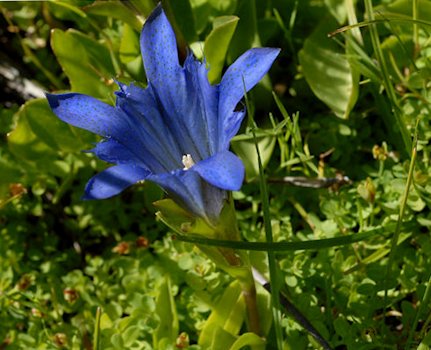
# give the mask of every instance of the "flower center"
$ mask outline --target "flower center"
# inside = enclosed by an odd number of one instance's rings
[[[187,154],[182,156],[182,162],[184,166],[183,170],[187,170],[191,168],[195,164],[190,154]]]

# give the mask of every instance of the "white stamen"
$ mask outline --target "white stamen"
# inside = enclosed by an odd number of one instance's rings
[[[182,156],[182,162],[184,166],[183,170],[187,170],[191,168],[195,164],[190,154],[187,154]]]

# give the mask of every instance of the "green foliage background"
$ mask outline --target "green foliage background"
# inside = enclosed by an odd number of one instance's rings
[[[430,152],[431,2],[424,0],[373,1],[333,0],[298,1],[290,0],[169,0],[161,1],[177,33],[180,57],[190,47],[197,56],[208,60],[210,81],[217,84],[225,67],[254,45],[280,47],[283,51],[269,74],[250,94],[249,118],[231,145],[247,166],[247,180],[240,192],[234,193],[240,228],[245,242],[265,242],[258,180],[257,156],[251,131],[253,116],[258,128],[255,132],[269,184],[270,215],[275,242],[298,242],[334,238],[329,247],[276,250],[280,288],[329,342],[334,349],[428,349],[431,344],[430,328],[431,216]],[[176,239],[154,216],[153,202],[163,197],[162,191],[149,183],[137,185],[114,198],[97,202],[80,200],[87,179],[107,166],[82,150],[91,149],[96,136],[62,123],[51,113],[45,98],[27,100],[4,89],[0,122],[0,349],[96,349],[138,349],[240,349],[250,345],[255,349],[276,349],[277,337],[272,325],[269,296],[264,290],[258,290],[263,339],[246,332],[245,309],[238,285],[206,259],[192,244]],[[115,80],[146,84],[139,48],[139,35],[142,25],[157,3],[149,0],[107,1],[64,0],[40,2],[1,2],[2,61],[17,69],[20,75],[37,83],[43,91],[73,91],[87,94],[114,104]],[[284,349],[314,349],[320,346],[286,314],[281,319]],[[331,188],[304,188],[278,182],[284,176],[340,179]],[[253,264],[266,274],[268,268],[265,251],[250,251]],[[366,240],[346,245],[336,238],[373,231]],[[351,25],[329,38],[328,34],[346,25]],[[96,308],[104,310],[96,326]]]

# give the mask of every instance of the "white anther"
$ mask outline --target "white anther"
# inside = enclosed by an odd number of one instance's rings
[[[184,166],[183,170],[187,170],[191,168],[195,164],[190,154],[187,154],[182,156],[182,162]]]

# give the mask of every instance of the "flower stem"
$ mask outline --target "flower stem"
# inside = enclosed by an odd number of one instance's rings
[[[254,283],[243,285],[241,282],[242,291],[246,305],[247,311],[248,321],[248,325],[249,331],[256,333],[257,335],[261,335],[260,323],[257,305],[257,298],[256,289]]]
[[[199,249],[205,253],[217,266],[221,268],[240,283],[247,310],[248,325],[249,331],[261,335],[260,325],[257,304],[257,297],[254,279],[252,273],[251,266],[248,260],[248,256],[244,255],[244,252],[235,250],[231,248],[219,247],[210,247],[202,245],[198,245]]]

